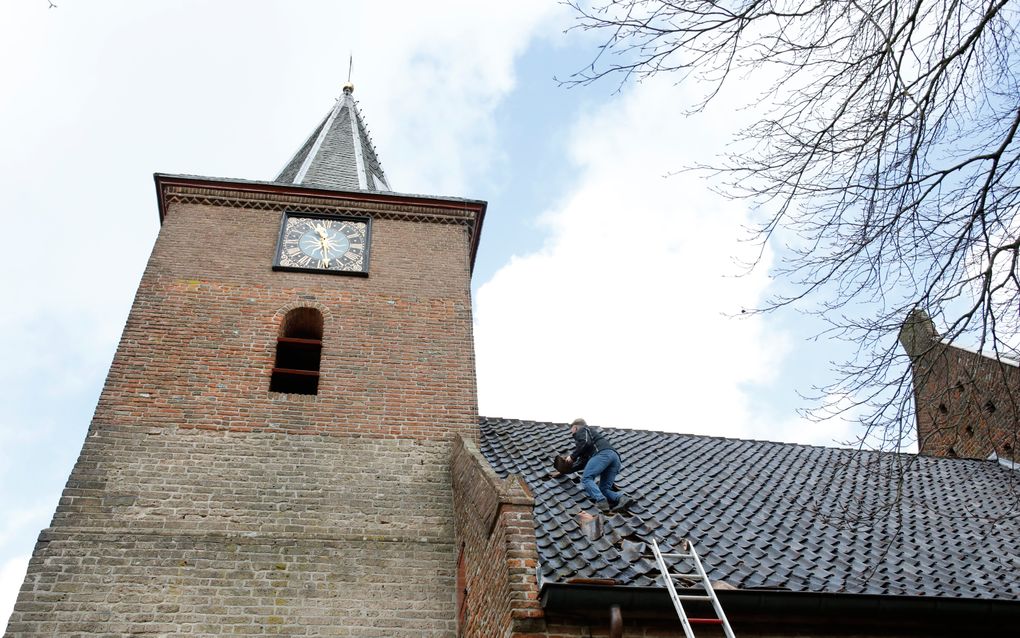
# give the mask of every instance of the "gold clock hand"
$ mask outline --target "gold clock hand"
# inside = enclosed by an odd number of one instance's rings
[[[327,242],[325,238],[320,240],[320,246],[322,253],[322,262],[325,267],[329,267],[329,248]]]

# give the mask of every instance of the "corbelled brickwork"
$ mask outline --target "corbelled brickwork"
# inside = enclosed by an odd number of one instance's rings
[[[270,189],[227,183],[219,190],[161,185],[165,217],[82,451],[49,529],[41,533],[7,635],[176,635],[455,636],[455,549],[450,463],[453,436],[478,436],[469,286],[473,216],[483,205],[379,196],[361,201],[357,194],[301,193],[291,187]],[[361,277],[271,271],[282,211],[293,209],[373,215],[370,275]],[[325,318],[318,395],[279,394],[268,390],[282,318],[297,307],[316,307]]]
[[[919,453],[937,456],[987,459],[993,454],[1001,458],[1016,459],[1020,409],[1020,368],[1013,362],[998,360],[942,343],[931,319],[922,311],[914,311],[901,328],[900,340],[911,359],[915,401]]]

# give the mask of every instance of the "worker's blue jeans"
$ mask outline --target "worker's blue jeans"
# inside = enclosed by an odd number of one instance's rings
[[[619,500],[620,494],[612,490],[613,483],[621,467],[621,461],[619,456],[614,450],[608,449],[596,453],[588,460],[583,472],[582,485],[589,498],[596,502],[608,499],[610,506],[615,506]]]

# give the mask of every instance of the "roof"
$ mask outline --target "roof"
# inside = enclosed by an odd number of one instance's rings
[[[693,540],[710,578],[744,589],[774,589],[803,592],[900,595],[1020,600],[1020,523],[1018,474],[994,462],[848,450],[836,448],[647,431],[601,428],[624,459],[617,486],[636,500],[628,514],[614,513],[605,523],[603,536],[593,542],[583,534],[576,520],[579,510],[596,511],[579,486],[579,476],[551,478],[551,455],[570,449],[569,425],[482,417],[480,450],[498,475],[520,474],[534,494],[536,535],[542,582],[566,583],[572,579],[612,579],[619,585],[658,587],[658,572],[643,543],[655,537],[668,553],[685,537]]]
[[[362,117],[353,98],[353,85],[346,84],[342,95],[275,180],[280,183],[296,184],[329,189],[375,191],[392,191],[389,185],[370,139]]]

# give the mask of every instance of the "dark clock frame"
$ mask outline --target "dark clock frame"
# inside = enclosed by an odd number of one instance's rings
[[[372,231],[372,217],[339,214],[317,213],[308,213],[296,211],[284,211],[281,219],[279,232],[275,250],[272,270],[277,271],[296,272],[367,277],[369,273]],[[366,224],[365,245],[363,253],[363,269],[359,271],[351,270],[337,270],[280,265],[287,225],[287,221],[292,217],[358,222]]]

